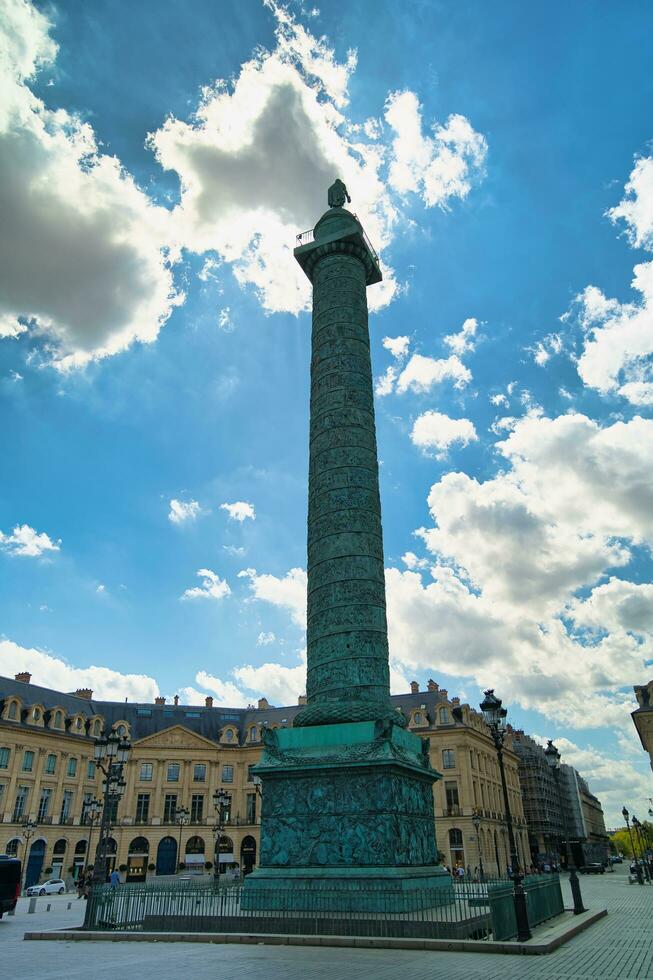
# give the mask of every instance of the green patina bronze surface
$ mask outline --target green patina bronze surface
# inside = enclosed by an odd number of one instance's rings
[[[293,887],[298,909],[302,908],[302,894],[322,890],[336,909],[338,892],[347,892],[350,909],[353,893],[377,891],[396,895],[396,911],[402,911],[402,896],[418,887],[433,888],[451,880],[437,864],[432,785],[438,775],[429,766],[428,749],[416,735],[403,730],[407,721],[391,707],[381,515],[366,288],[382,280],[378,260],[357,218],[341,206],[350,199],[343,183],[337,180],[329,190],[329,208],[294,253],[313,285],[308,534],[307,704],[296,716],[293,729],[265,732],[265,750],[257,769],[263,783],[260,866],[248,879],[258,908],[263,894],[269,894],[268,908],[274,908],[275,889]]]

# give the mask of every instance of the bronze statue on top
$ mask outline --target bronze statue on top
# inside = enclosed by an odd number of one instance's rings
[[[329,207],[343,207],[345,203],[351,203],[351,199],[348,193],[346,186],[343,181],[338,178],[335,181],[328,189],[328,203]]]

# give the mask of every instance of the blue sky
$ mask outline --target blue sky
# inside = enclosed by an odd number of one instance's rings
[[[32,669],[35,681],[66,689],[89,684],[99,696],[149,700],[157,693],[243,705],[262,695],[279,704],[302,692],[310,294],[292,255],[295,234],[313,225],[325,207],[327,183],[340,174],[384,264],[384,284],[369,288],[394,690],[431,677],[475,705],[485,684],[498,688],[516,725],[557,740],[565,758],[589,777],[613,823],[624,802],[641,812],[651,791],[650,771],[630,719],[633,686],[652,676],[651,467],[653,460],[653,170],[649,41],[653,12],[648,4],[387,3],[265,4],[70,2],[59,5],[2,0],[0,147],[3,226],[0,271],[0,672]]]

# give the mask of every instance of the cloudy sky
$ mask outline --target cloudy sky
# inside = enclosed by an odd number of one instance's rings
[[[653,149],[650,4],[548,4],[331,1],[327,4],[150,0],[41,3],[0,0],[0,418],[0,673],[31,669],[36,681],[64,689],[89,685],[98,696],[150,700],[158,693],[240,706],[264,694],[274,703],[291,703],[304,688],[305,548],[310,292],[292,254],[295,234],[313,225],[326,206],[326,186],[341,175],[383,263],[384,282],[369,289],[385,535],[393,690],[432,678],[474,705],[489,684],[505,699],[513,723],[554,739],[604,800],[610,824],[624,803],[640,813],[651,793],[650,770],[631,721],[632,686],[653,676]]]

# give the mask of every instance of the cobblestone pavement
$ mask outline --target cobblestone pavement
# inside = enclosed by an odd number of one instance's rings
[[[240,975],[248,980],[351,980],[353,976],[378,980],[422,980],[441,977],[450,980],[546,980],[630,980],[653,977],[653,885],[640,886],[627,884],[627,870],[623,865],[612,874],[581,879],[586,907],[608,907],[609,915],[549,956],[529,957],[489,954],[299,947],[134,943],[75,943],[23,942],[25,929],[64,928],[81,922],[84,902],[68,898],[39,899],[39,912],[27,915],[28,900],[21,900],[17,915],[0,920],[0,952],[3,976],[15,980],[31,975],[64,980],[104,980],[134,972],[139,980],[165,980],[185,976],[197,980],[229,980]],[[567,881],[562,885],[567,906],[572,904]],[[45,912],[46,903],[51,902],[51,912]]]

